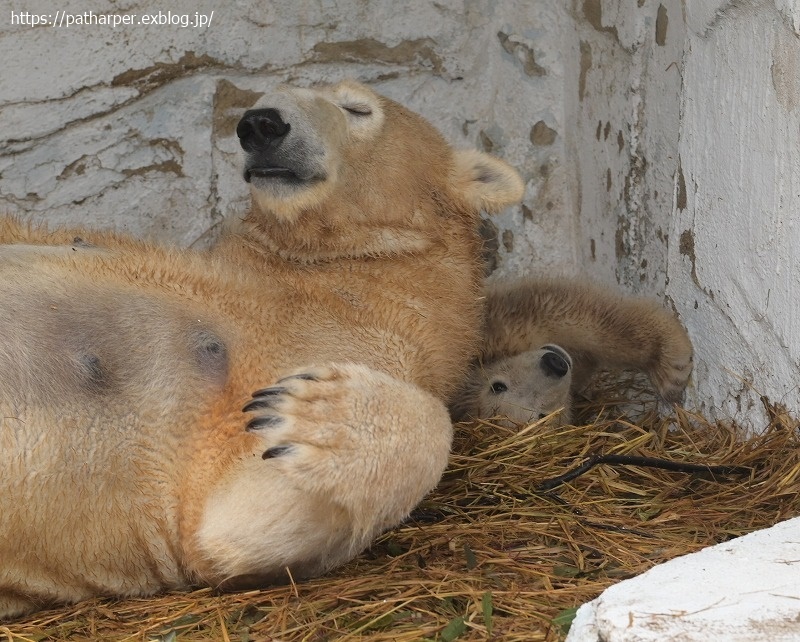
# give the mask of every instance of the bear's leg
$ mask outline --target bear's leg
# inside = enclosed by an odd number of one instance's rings
[[[244,407],[243,428],[253,439],[248,449],[236,458],[207,497],[196,533],[196,568],[205,582],[236,588],[288,579],[287,570],[295,578],[319,574],[355,556],[381,532],[400,522],[438,481],[446,464],[451,441],[451,424],[444,404],[419,388],[361,365],[349,364],[309,368],[276,382],[273,386],[257,391]]]
[[[565,348],[575,362],[573,380],[577,387],[586,380],[595,366],[639,370],[647,373],[658,393],[667,401],[675,402],[680,400],[692,370],[692,346],[686,331],[678,319],[654,300],[625,296],[604,287],[571,280],[530,280],[497,286],[487,293],[484,359],[495,359],[533,349],[546,342],[555,343]]]

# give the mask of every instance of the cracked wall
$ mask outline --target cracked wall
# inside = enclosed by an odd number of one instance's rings
[[[667,291],[696,340],[694,404],[721,418],[748,417],[761,419],[782,407],[800,415],[800,324],[797,320],[795,298],[800,281],[800,73],[800,7],[795,3],[754,0],[750,2],[708,1],[687,8],[688,47],[683,66],[684,91],[678,152],[680,160],[672,232],[682,243],[670,248]]]
[[[800,415],[800,329],[794,310],[794,292],[800,283],[800,102],[800,6],[794,0],[575,0],[573,5],[580,41],[575,73],[577,99],[575,141],[567,155],[576,159],[579,201],[576,239],[580,262],[604,278],[634,292],[662,294],[688,328],[696,350],[695,369],[686,404],[709,416],[759,428],[780,407]]]

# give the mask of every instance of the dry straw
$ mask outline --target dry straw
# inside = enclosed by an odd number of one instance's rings
[[[19,642],[31,640],[290,641],[357,640],[393,641],[452,640],[554,641],[562,639],[576,607],[614,583],[637,574],[662,561],[765,527],[800,513],[800,453],[797,422],[764,401],[771,420],[762,435],[748,438],[735,428],[678,409],[662,418],[638,381],[603,383],[592,395],[597,401],[580,402],[577,415],[585,425],[560,427],[547,420],[513,430],[485,422],[458,425],[451,464],[440,485],[405,525],[386,534],[358,559],[324,578],[253,592],[220,595],[208,590],[121,601],[96,600],[0,626],[0,640]],[[686,473],[633,466],[599,465],[573,480],[544,493],[536,489],[541,482],[561,475],[593,454],[630,454],[687,463],[746,467],[747,471],[724,474]],[[627,401],[633,394],[640,400],[634,407]]]

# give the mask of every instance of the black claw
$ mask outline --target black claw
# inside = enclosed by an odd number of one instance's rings
[[[296,379],[310,381],[317,381],[317,378],[313,375],[306,373],[300,373],[302,374],[293,375],[280,379],[275,383],[281,383],[289,380]]]
[[[277,446],[269,449],[265,451],[262,455],[262,459],[266,460],[270,458],[280,457],[293,449],[293,447],[289,445],[282,446]]]
[[[258,390],[251,394],[253,398],[269,396],[275,396],[286,392],[286,388],[282,387],[275,386]]]
[[[256,410],[268,409],[273,408],[277,400],[273,398],[263,396],[254,399],[250,401],[242,408],[242,412],[250,412]]]
[[[276,426],[283,422],[283,418],[275,415],[267,415],[265,416],[257,417],[248,422],[246,426],[246,431],[251,431]]]

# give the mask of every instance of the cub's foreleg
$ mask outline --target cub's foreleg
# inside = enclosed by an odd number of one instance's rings
[[[444,405],[423,390],[361,365],[348,364],[309,368],[256,392],[243,409],[250,441],[248,448],[239,452],[206,496],[194,538],[194,567],[205,582],[226,587],[251,586],[288,578],[287,567],[293,578],[314,576],[346,561],[366,547],[377,534],[400,522],[438,481],[446,464],[451,441],[451,423]]]
[[[574,362],[573,385],[578,389],[596,366],[625,369],[637,369],[647,373],[659,394],[667,401],[679,401],[692,371],[692,346],[686,331],[675,315],[662,308],[657,301],[621,295],[608,288],[566,279],[539,280],[530,279],[492,286],[488,289],[486,301],[485,343],[482,357],[489,361],[527,351],[548,343],[555,343],[567,350]]]

